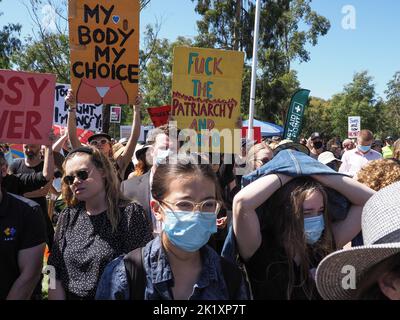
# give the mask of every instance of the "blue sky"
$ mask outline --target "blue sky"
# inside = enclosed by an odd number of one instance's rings
[[[317,46],[309,48],[311,59],[308,63],[293,63],[292,67],[298,71],[298,77],[302,87],[310,89],[312,95],[327,99],[336,93],[342,91],[344,85],[350,82],[355,72],[364,70],[368,70],[374,81],[378,95],[383,96],[387,83],[400,68],[400,48],[398,23],[400,8],[400,1],[396,0],[313,0],[312,8],[329,19],[331,23],[331,29],[325,37],[320,38]],[[179,36],[194,37],[197,32],[196,21],[198,17],[194,11],[194,3],[189,0],[152,0],[148,8],[143,11],[141,17],[141,28],[150,23],[161,22],[163,26],[158,36],[172,40]],[[28,18],[28,14],[21,0],[3,0],[0,4],[0,11],[5,13],[0,18],[0,26],[8,22],[20,22],[23,26],[23,36],[31,32],[32,25]],[[354,7],[356,15],[356,28],[352,30],[346,30],[342,28],[342,20],[345,16],[342,12],[342,8],[348,4]]]

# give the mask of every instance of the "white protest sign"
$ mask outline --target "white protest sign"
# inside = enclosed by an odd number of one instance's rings
[[[356,138],[361,130],[361,117],[359,116],[349,116],[348,119],[348,138]]]
[[[78,104],[76,112],[77,127],[82,129],[94,131],[102,131],[102,104]],[[65,127],[67,126],[68,114],[68,106],[65,102],[65,98],[70,87],[70,84],[61,84],[57,83],[55,90],[53,124]]]

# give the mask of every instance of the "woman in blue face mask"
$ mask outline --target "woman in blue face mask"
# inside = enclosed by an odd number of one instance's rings
[[[207,243],[213,233],[217,232],[217,214],[221,207],[221,198],[218,186],[217,178],[210,165],[199,164],[201,159],[197,157],[188,156],[170,157],[165,164],[160,164],[154,174],[151,191],[152,195],[151,207],[156,219],[162,223],[162,233],[143,248],[142,255],[143,266],[146,279],[143,295],[144,300],[206,300],[247,299],[246,291],[240,270],[234,265],[222,259]],[[116,292],[109,288],[115,285],[112,274],[117,274],[120,269],[115,261],[107,267],[100,283],[97,298],[102,299],[113,299],[117,296],[123,296],[127,299],[132,299],[132,293],[120,284]]]
[[[234,199],[233,210],[234,219],[233,225],[240,256],[245,264],[255,299],[320,299],[316,289],[314,278],[317,265],[325,256],[348,243],[359,231],[361,227],[361,214],[363,205],[374,192],[348,177],[337,175],[315,175],[311,177],[302,177],[294,178],[280,174],[270,174],[259,178],[240,191]],[[333,222],[328,211],[328,203],[326,187],[339,191],[351,202],[351,206],[345,220]]]

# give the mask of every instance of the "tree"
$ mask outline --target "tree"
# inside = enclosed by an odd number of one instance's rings
[[[7,69],[11,68],[11,62],[10,58],[13,54],[21,49],[21,42],[19,38],[20,33],[22,26],[19,24],[14,24],[10,23],[0,28],[0,68]],[[5,13],[0,12],[0,17]]]
[[[369,76],[367,71],[363,71],[355,74],[351,83],[345,86],[343,92],[333,96],[331,103],[331,112],[332,116],[331,121],[333,134],[342,137],[347,137],[348,116],[361,116],[361,125],[362,129],[368,129],[375,133],[380,132],[380,121],[383,105],[382,101],[375,98],[375,86],[372,82],[373,78]]]
[[[307,138],[314,132],[319,132],[326,137],[332,137],[333,128],[331,118],[332,108],[330,102],[320,98],[312,97],[309,99],[309,103],[305,111],[303,129],[301,135]]]
[[[263,0],[261,10],[259,48],[258,53],[259,63],[256,104],[258,106],[256,114],[264,120],[270,120],[283,123],[292,94],[298,89],[299,85],[296,74],[290,67],[292,61],[306,62],[310,60],[310,53],[305,49],[307,45],[315,46],[318,42],[318,37],[326,35],[331,25],[328,20],[311,9],[311,0]],[[195,44],[204,47],[215,47],[224,49],[241,50],[246,53],[246,63],[252,58],[254,18],[255,14],[255,1],[247,0],[197,0],[195,11],[203,17],[197,24],[199,31]],[[249,100],[242,100],[242,105],[246,106]],[[249,84],[244,84],[245,88]]]
[[[387,101],[384,107],[383,115],[382,119],[383,125],[383,131],[385,135],[394,135],[398,137],[400,136],[400,71],[397,71],[387,85],[387,89],[385,92]]]

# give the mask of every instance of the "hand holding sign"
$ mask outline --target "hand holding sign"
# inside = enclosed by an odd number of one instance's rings
[[[68,91],[67,95],[65,99],[66,103],[70,106],[70,109],[76,109],[76,101],[74,93],[72,89],[68,89]]]

